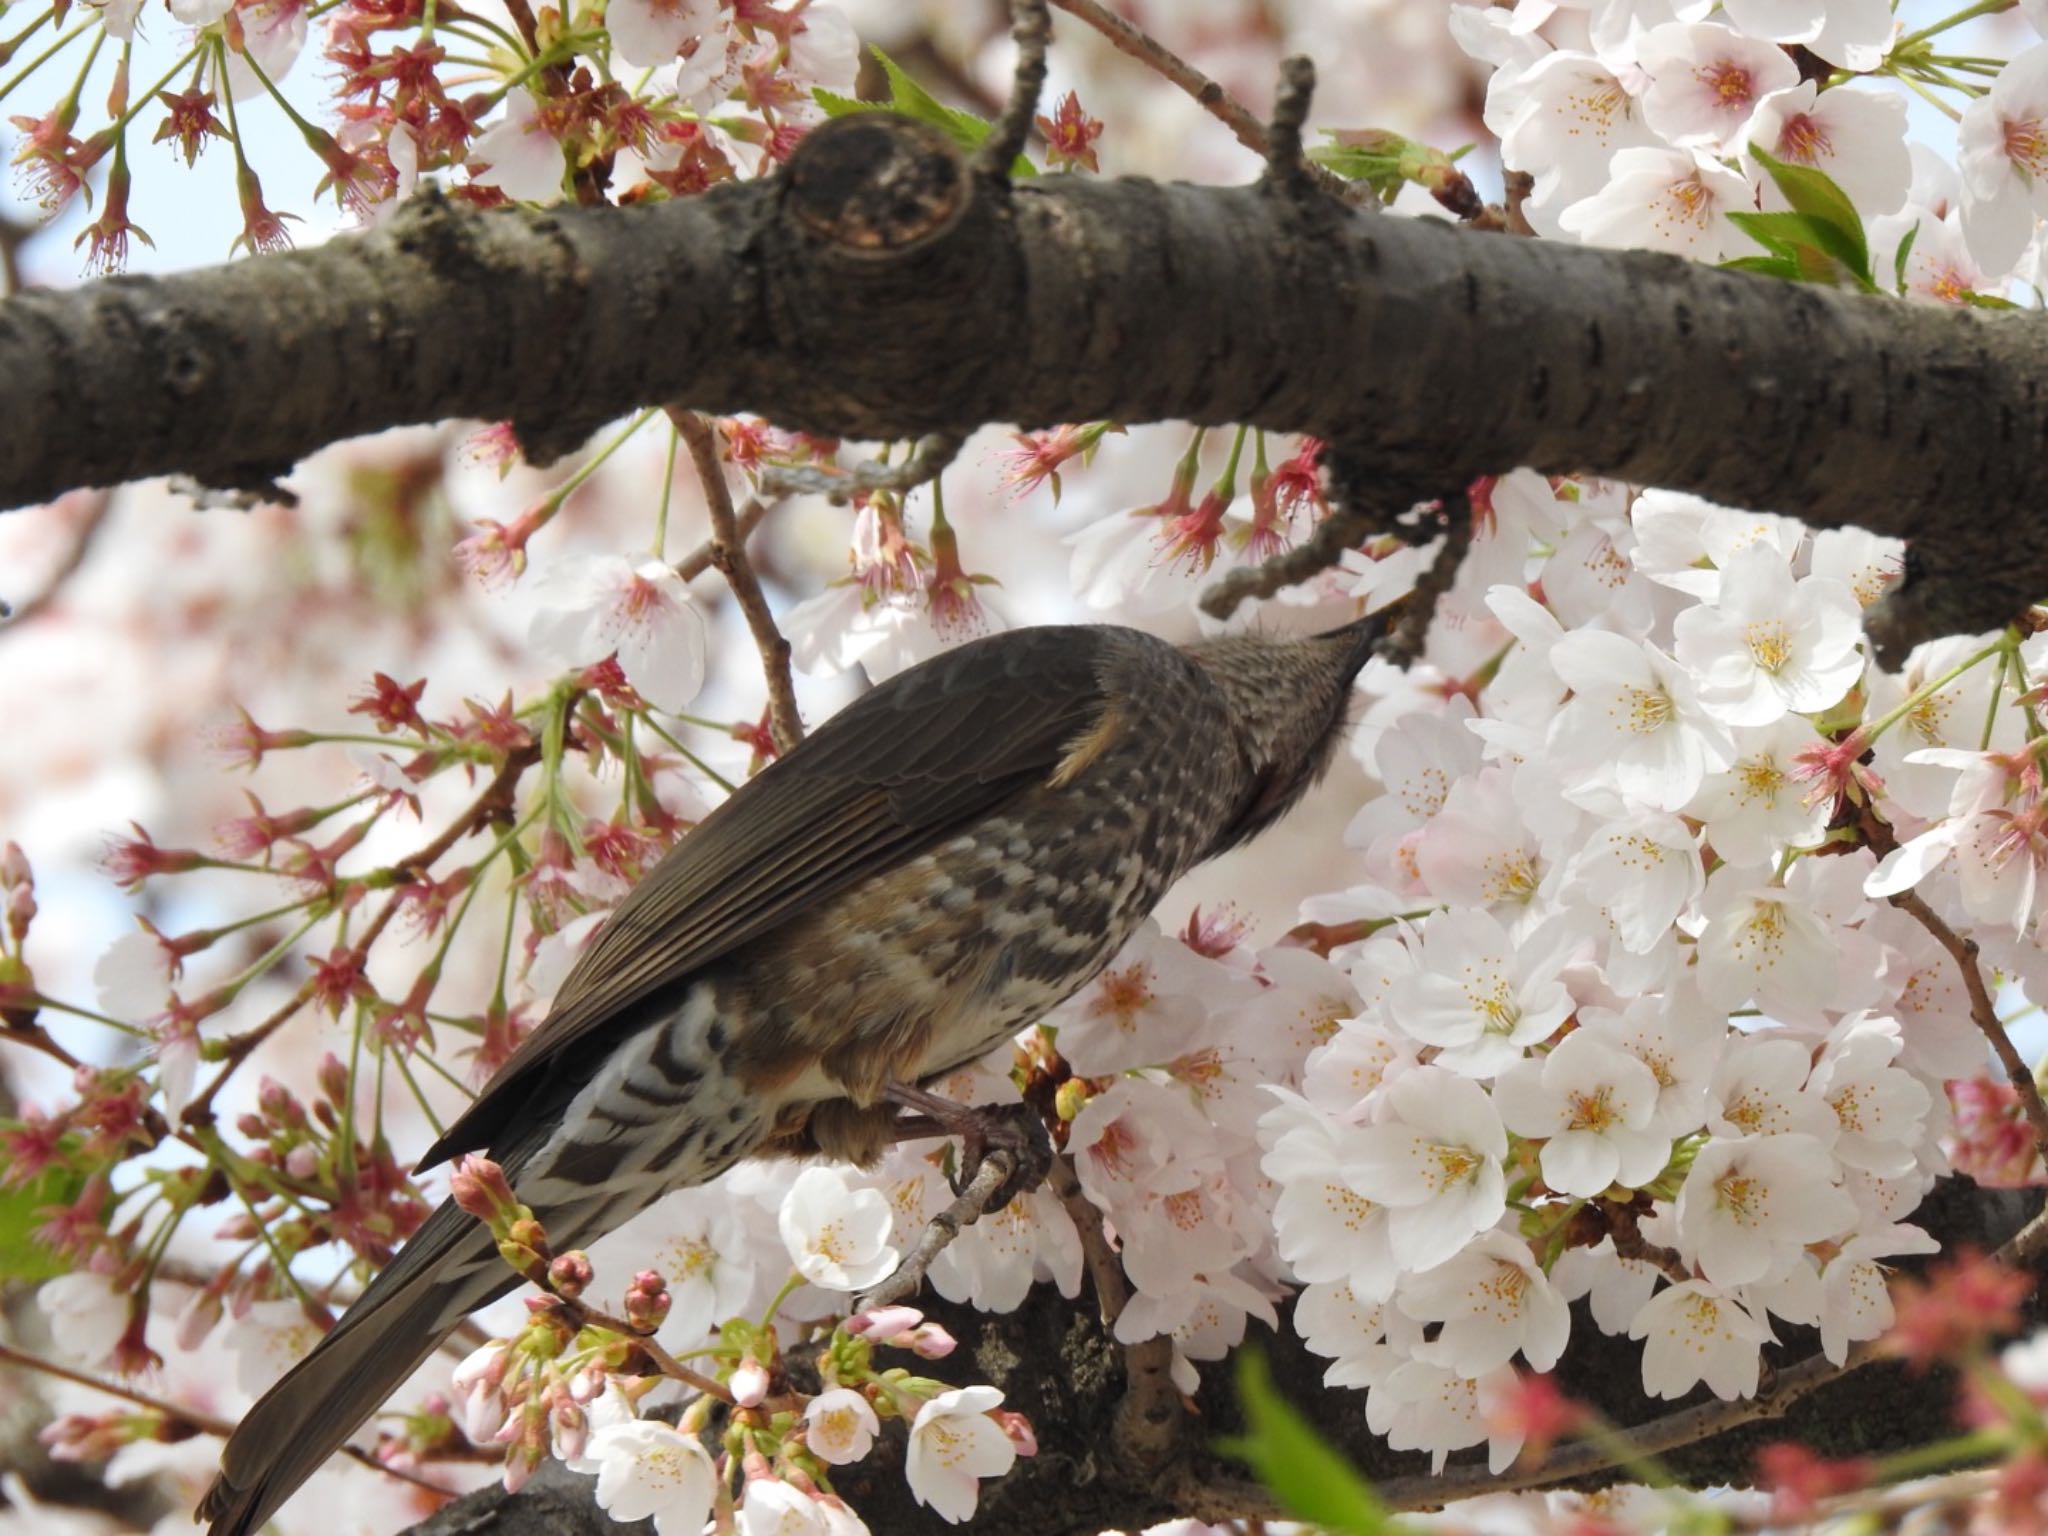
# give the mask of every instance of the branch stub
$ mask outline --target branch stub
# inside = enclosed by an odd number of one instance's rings
[[[798,145],[789,162],[784,206],[791,218],[808,232],[852,254],[892,255],[922,243],[953,227],[963,213],[971,194],[965,164],[954,144],[933,127],[884,110],[836,118],[811,131]]]

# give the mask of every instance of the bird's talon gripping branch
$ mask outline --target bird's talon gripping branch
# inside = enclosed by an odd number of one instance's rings
[[[886,1098],[915,1112],[906,1118],[932,1134],[961,1136],[963,1142],[962,1157],[951,1186],[956,1196],[966,1191],[992,1153],[1007,1154],[1013,1170],[986,1203],[985,1209],[1000,1210],[1016,1197],[1042,1185],[1050,1171],[1055,1150],[1042,1115],[1028,1103],[972,1106],[959,1104],[911,1085],[891,1084],[884,1090]]]

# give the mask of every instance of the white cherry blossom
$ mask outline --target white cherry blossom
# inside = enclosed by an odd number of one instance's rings
[[[1963,185],[1962,229],[1973,257],[1992,275],[2010,272],[2032,236],[2036,217],[2048,211],[2048,41],[2019,52],[2006,63],[1987,93],[1965,106],[1958,130],[1959,166]]]
[[[851,1464],[865,1457],[879,1428],[879,1421],[872,1407],[862,1394],[846,1387],[833,1387],[819,1393],[806,1406],[804,1416],[806,1446],[819,1458],[833,1465]]]
[[[1811,796],[1797,776],[1799,754],[1822,746],[1823,738],[1804,717],[1788,714],[1768,726],[1737,728],[1733,733],[1733,758],[1725,769],[1708,775],[1685,811],[1705,824],[1706,837],[1714,852],[1728,864],[1767,865],[1784,849],[1817,845],[1825,831],[1833,808],[1825,796]]]
[[[1728,865],[1710,875],[1701,907],[1706,926],[1698,941],[1696,973],[1702,997],[1711,1008],[1731,1009],[1751,1000],[1771,1014],[1810,1013],[1828,1006],[1838,981],[1836,945],[1826,926],[1782,887],[1762,884],[1756,871]]]
[[[1600,824],[1569,871],[1566,890],[1604,911],[1628,951],[1645,955],[1664,939],[1704,890],[1705,878],[1699,850],[1690,829],[1676,817],[1651,811]]]
[[[1898,1255],[1940,1252],[1940,1243],[1920,1228],[1903,1224],[1856,1232],[1838,1251],[1821,1274],[1820,1326],[1824,1353],[1835,1366],[1845,1363],[1849,1344],[1881,1336],[1893,1325],[1895,1314],[1888,1287],[1888,1269],[1877,1260]]]
[[[1415,1357],[1448,1367],[1464,1377],[1476,1378],[1506,1364],[1518,1353],[1536,1371],[1549,1371],[1562,1354],[1570,1334],[1569,1306],[1534,1259],[1526,1244],[1502,1231],[1485,1233],[1446,1263],[1403,1280],[1395,1301],[1402,1312],[1419,1323],[1443,1325],[1436,1338],[1415,1348]]]
[[[530,92],[515,88],[506,93],[504,115],[484,129],[470,144],[471,181],[478,186],[494,187],[515,201],[549,204],[561,200],[565,166],[563,148],[545,123]]]
[[[1807,1244],[1839,1236],[1858,1222],[1855,1204],[1824,1172],[1832,1167],[1824,1143],[1800,1134],[1710,1140],[1698,1153],[1677,1200],[1676,1216],[1682,1242],[1708,1280],[1719,1287],[1739,1286],[1776,1277]]]
[[[1400,1365],[1367,1391],[1367,1424],[1376,1433],[1384,1436],[1390,1449],[1428,1451],[1433,1472],[1441,1473],[1450,1452],[1487,1441],[1489,1447],[1488,1467],[1497,1473],[1505,1470],[1520,1452],[1523,1439],[1517,1434],[1492,1434],[1479,1400],[1484,1382],[1462,1377],[1447,1367],[1415,1358]]]
[[[1882,1177],[1898,1177],[1910,1173],[1916,1164],[1932,1099],[1927,1085],[1895,1063],[1903,1048],[1902,1032],[1894,1019],[1855,1014],[1837,1026],[1813,1067],[1808,1090],[1833,1108],[1841,1129],[1831,1148],[1839,1161]]]
[[[1402,1075],[1384,1090],[1385,1119],[1361,1131],[1355,1140],[1354,1178],[1366,1198],[1393,1208],[1388,1231],[1395,1260],[1406,1269],[1427,1269],[1452,1257],[1475,1235],[1492,1227],[1505,1209],[1505,1182],[1500,1160],[1508,1150],[1505,1131],[1488,1095],[1476,1084],[1440,1067],[1424,1066]]]
[[[615,56],[636,68],[651,69],[671,63],[687,43],[698,40],[700,47],[724,49],[723,37],[714,35],[720,24],[717,0],[610,0],[605,11],[605,22]]]
[[[1813,167],[1836,181],[1864,221],[1896,212],[1905,201],[1911,181],[1911,160],[1906,145],[1905,100],[1896,92],[1839,88],[1821,92],[1812,80],[1764,96],[1746,128],[1741,148],[1759,147],[1780,161]],[[1763,209],[1779,212],[1790,206],[1772,178],[1759,172],[1756,180]]]
[[[1367,1177],[1360,1168],[1370,1149],[1363,1130],[1335,1122],[1295,1095],[1273,1088],[1281,1103],[1260,1118],[1261,1169],[1280,1189],[1271,1214],[1275,1248],[1304,1282],[1347,1282],[1355,1298],[1377,1301],[1391,1294],[1399,1271],[1390,1244],[1389,1209],[1361,1192]]]
[[[1890,47],[1896,26],[1888,0],[1723,0],[1726,17],[1744,34],[1777,43],[1801,44],[1821,58],[1842,69],[1861,72],[1877,69]]]
[[[1389,1301],[1371,1301],[1361,1298],[1350,1283],[1342,1280],[1307,1284],[1297,1297],[1292,1320],[1308,1349],[1333,1361],[1324,1376],[1326,1386],[1369,1387],[1384,1379],[1392,1370],[1411,1357],[1423,1338],[1423,1327]]]
[[[987,1415],[1002,1403],[1004,1394],[992,1387],[975,1386],[943,1392],[927,1401],[919,1410],[911,1426],[905,1471],[914,1498],[953,1524],[971,1519],[978,1504],[980,1479],[1004,1476],[1016,1461],[1016,1449],[1007,1434]]]
[[[1552,761],[1584,782],[1610,783],[1625,800],[1653,809],[1675,812],[1692,798],[1706,774],[1726,767],[1734,747],[1725,730],[1701,709],[1690,676],[1658,648],[1599,630],[1576,630],[1561,638],[1551,650],[1552,667],[1574,693],[1552,724],[1545,746]]]
[[[1645,1303],[1630,1329],[1630,1337],[1645,1341],[1642,1366],[1644,1391],[1665,1399],[1682,1397],[1701,1381],[1724,1400],[1753,1397],[1758,1387],[1761,1346],[1774,1338],[1767,1324],[1747,1311],[1733,1294],[1704,1282],[1688,1281],[1664,1289]]]
[[[531,590],[540,608],[531,625],[534,644],[571,667],[595,664],[616,653],[621,670],[637,692],[655,707],[673,713],[686,707],[703,688],[707,640],[705,620],[674,567],[660,560],[633,561],[616,555],[572,556],[546,568]]]
[[[1490,913],[1475,908],[1453,907],[1429,919],[1423,930],[1420,968],[1394,985],[1387,1004],[1389,1018],[1414,1039],[1439,1047],[1438,1065],[1472,1077],[1490,1077],[1518,1060],[1526,1047],[1550,1038],[1571,1011],[1571,997],[1556,977],[1564,956],[1580,941],[1565,920],[1553,919],[1519,945]]]
[[[1674,622],[1676,658],[1698,678],[1700,707],[1729,726],[1768,726],[1788,712],[1815,713],[1836,704],[1863,673],[1860,648],[1861,609],[1853,594],[1841,583],[1814,576],[1795,581],[1788,566],[1771,549],[1753,546],[1734,555],[1722,568],[1723,579],[1716,603],[1687,609]]]
[[[696,1437],[656,1420],[635,1419],[600,1427],[591,1434],[587,1458],[597,1463],[596,1503],[615,1521],[626,1522],[652,1518],[658,1536],[700,1536],[712,1509],[717,1477],[710,1457]]]
[[[1662,250],[1711,264],[1754,249],[1753,244],[1724,215],[1752,207],[1747,180],[1710,156],[1692,150],[1638,147],[1620,150],[1612,159],[1609,182],[1598,192],[1566,208],[1559,217],[1560,228],[1589,245]]]
[[[1657,1126],[1659,1087],[1656,1077],[1641,1060],[1602,1036],[1581,1028],[1542,1058],[1521,1062],[1499,1076],[1493,1098],[1507,1128],[1518,1135],[1545,1140],[1539,1159],[1545,1182],[1561,1193],[1591,1198],[1617,1182],[1629,1188],[1649,1182],[1661,1172],[1670,1154],[1670,1137]]]
[[[799,1174],[781,1203],[779,1229],[792,1261],[808,1281],[825,1289],[846,1292],[864,1290],[895,1270],[899,1254],[887,1241],[893,1225],[888,1199],[873,1188],[852,1189],[840,1169],[813,1166]]]
[[[1638,47],[1637,61],[1651,81],[1642,96],[1642,112],[1651,129],[1674,145],[1723,153],[1738,143],[1763,97],[1798,84],[1798,70],[1783,49],[1712,22],[1663,26],[1648,33]]]

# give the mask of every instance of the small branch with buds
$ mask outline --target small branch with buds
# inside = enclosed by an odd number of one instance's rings
[[[785,755],[802,740],[804,732],[793,689],[789,643],[779,630],[760,583],[747,556],[734,506],[719,460],[713,428],[703,415],[673,406],[667,413],[688,449],[703,489],[711,523],[711,561],[724,577],[740,607],[761,657],[776,748]]]
[[[554,1305],[574,1329],[595,1328],[621,1335],[654,1366],[655,1371],[730,1405],[734,1399],[728,1387],[682,1364],[653,1338],[668,1304],[664,1295],[648,1317],[616,1317],[588,1305],[581,1297],[591,1278],[589,1259],[577,1251],[553,1254],[540,1221],[515,1195],[501,1166],[473,1152],[462,1157],[451,1180],[451,1197],[460,1209],[484,1223],[496,1241],[501,1259],[524,1279],[544,1291]],[[636,1310],[629,1294],[628,1313]]]
[[[203,1433],[224,1439],[235,1429],[234,1423],[162,1399],[119,1383],[106,1380],[0,1343],[0,1365],[76,1384],[135,1405],[161,1417],[162,1429],[155,1437],[158,1441],[175,1442]],[[345,1443],[341,1452],[361,1464],[444,1497],[452,1497],[454,1492],[415,1474],[379,1460],[374,1454]]]

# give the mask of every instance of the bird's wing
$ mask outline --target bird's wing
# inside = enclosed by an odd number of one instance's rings
[[[1163,641],[1108,625],[1017,630],[972,642],[899,674],[842,710],[784,758],[741,787],[672,850],[610,916],[565,982],[547,1019],[422,1159],[422,1170],[461,1152],[490,1146],[563,1052],[638,1002],[840,890],[919,855],[1031,782],[1043,780],[1105,723],[1104,665],[1116,654],[1151,646],[1177,656]]]

